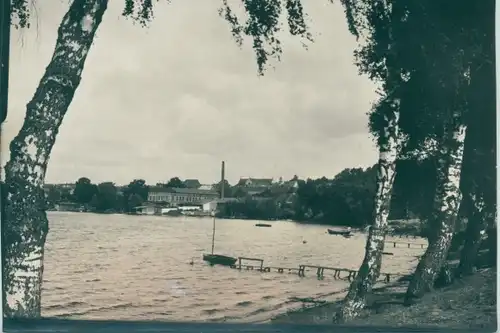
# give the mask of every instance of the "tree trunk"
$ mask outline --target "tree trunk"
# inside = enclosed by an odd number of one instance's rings
[[[401,137],[399,134],[399,111],[400,100],[393,100],[391,109],[392,113],[388,118],[382,133],[383,137],[379,145],[379,158],[377,174],[377,185],[372,224],[370,228],[365,250],[365,256],[357,275],[351,284],[347,295],[335,319],[338,324],[349,320],[357,316],[366,305],[366,296],[371,293],[373,286],[380,274],[385,237],[387,230],[387,222],[390,209],[391,196],[396,170],[396,161],[401,143]]]
[[[488,254],[486,263],[489,265],[495,266],[497,262],[497,237],[496,216],[494,214],[494,220],[492,223],[492,227],[487,230],[487,234],[486,247],[488,251]]]
[[[440,148],[438,165],[437,170],[437,181],[433,212],[431,216],[431,225],[436,229],[431,231],[432,237],[427,249],[425,253],[420,260],[406,293],[405,304],[411,304],[416,298],[420,298],[426,292],[432,289],[434,283],[447,257],[448,252],[454,232],[458,212],[461,200],[461,193],[459,188],[464,148],[464,142],[466,134],[466,126],[461,123],[461,117],[455,117],[456,122],[453,127],[446,132],[446,137]]]
[[[482,196],[476,191],[469,193],[469,199],[471,203],[471,211],[469,215],[464,245],[461,254],[460,262],[457,271],[457,276],[469,275],[474,273],[477,260],[478,254],[482,241],[485,237],[488,226],[488,220],[485,207],[485,202]]]
[[[41,317],[41,299],[44,247],[48,229],[48,222],[45,210],[45,199],[43,187],[47,164],[61,123],[79,84],[87,55],[93,42],[94,36],[107,7],[108,0],[74,0],[64,17],[58,30],[58,37],[53,56],[32,99],[27,105],[26,117],[20,131],[10,144],[10,159],[5,168],[5,178],[7,197],[5,211],[5,220],[2,238],[4,257],[4,315],[11,317]]]

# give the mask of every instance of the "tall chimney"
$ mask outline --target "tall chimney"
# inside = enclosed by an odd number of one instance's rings
[[[226,162],[222,161],[221,168],[221,180],[220,191],[220,195],[221,199],[224,199],[224,195],[225,173],[225,163]]]

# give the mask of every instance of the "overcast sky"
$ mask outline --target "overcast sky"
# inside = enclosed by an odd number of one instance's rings
[[[307,1],[305,8],[311,19],[311,30],[316,40],[307,51],[301,47],[300,41],[283,33],[284,57],[263,77],[258,78],[254,54],[248,41],[239,50],[232,39],[228,24],[216,14],[220,0],[173,0],[170,4],[160,2],[156,9],[155,20],[146,30],[120,17],[123,1],[111,1],[87,60],[82,80],[62,125],[51,156],[46,177],[48,183],[73,182],[81,176],[89,177],[94,182],[111,181],[124,185],[135,178],[143,178],[151,184],[177,176],[184,178],[197,178],[204,183],[214,182],[219,176],[220,160],[226,160],[226,174],[231,183],[241,176],[264,177],[331,177],[346,167],[366,167],[376,162],[376,150],[367,129],[367,111],[375,97],[374,86],[366,77],[358,75],[353,62],[354,39],[348,32],[341,6],[325,0]],[[31,98],[52,54],[57,35],[57,27],[68,6],[67,1],[50,0],[37,7],[37,16],[30,30],[12,32],[9,113],[2,132],[3,161],[7,159],[8,144],[21,127],[27,103]]]

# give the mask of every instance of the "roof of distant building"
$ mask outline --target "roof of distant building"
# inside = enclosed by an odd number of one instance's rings
[[[187,179],[182,183],[188,188],[198,188],[202,185],[199,181],[198,179]]]
[[[216,202],[217,203],[236,202],[241,200],[238,198],[234,198],[229,197],[225,198],[220,198],[206,201],[205,204],[208,203]]]
[[[273,183],[273,178],[257,178],[245,177],[241,177],[237,185],[241,185],[245,186],[248,181],[251,183],[251,186],[271,186]]]
[[[149,193],[174,193],[195,194],[203,194],[218,195],[217,191],[200,189],[188,188],[172,188],[156,186],[152,186],[149,190]]]
[[[215,191],[211,190],[200,189],[184,188],[183,188],[173,188],[174,192],[178,193],[195,194],[219,194]]]

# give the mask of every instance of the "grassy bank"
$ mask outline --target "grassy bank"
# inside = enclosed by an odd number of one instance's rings
[[[373,295],[369,298],[367,307],[359,318],[352,322],[353,325],[368,326],[407,326],[452,328],[485,329],[495,331],[497,326],[496,303],[496,268],[487,268],[479,271],[474,275],[457,281],[451,286],[437,290],[425,296],[416,304],[410,307],[406,307],[402,304],[408,281],[402,281],[383,287],[375,289]],[[315,324],[327,324],[332,322],[333,315],[339,307],[339,301],[293,311],[275,317],[270,321],[278,323]]]

